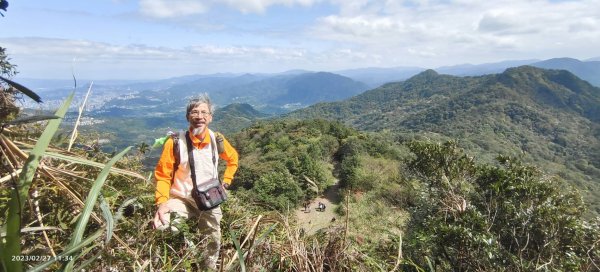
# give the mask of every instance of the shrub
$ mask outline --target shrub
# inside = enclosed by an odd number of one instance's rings
[[[469,158],[450,141],[444,144],[414,143],[409,146],[416,156],[410,163],[412,174],[426,184],[419,193],[416,205],[411,209],[412,219],[408,229],[407,252],[420,252],[410,256],[418,264],[425,267],[430,259],[438,270],[473,271],[484,271],[497,270],[499,266],[508,271],[528,271],[544,269],[563,271],[594,271],[597,267],[593,260],[598,260],[598,251],[594,246],[595,240],[589,238],[600,230],[596,227],[591,227],[581,219],[584,209],[580,196],[574,192],[561,190],[561,183],[544,175],[534,167],[524,165],[519,161],[504,157],[499,158],[500,166],[475,166]]]
[[[250,192],[255,198],[273,209],[281,211],[285,211],[289,208],[293,208],[299,205],[303,195],[301,189],[287,170],[283,169],[278,169],[278,170],[263,174],[258,180]]]

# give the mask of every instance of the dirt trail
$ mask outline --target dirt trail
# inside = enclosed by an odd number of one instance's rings
[[[305,211],[304,207],[299,208],[296,212],[296,214],[300,226],[305,230],[306,234],[315,234],[319,229],[325,228],[334,223],[338,218],[334,211],[340,203],[339,186],[339,182],[336,182],[335,184],[327,189],[322,196],[317,197],[311,202],[309,211]],[[319,202],[325,204],[326,208],[324,211],[318,211],[317,208]]]

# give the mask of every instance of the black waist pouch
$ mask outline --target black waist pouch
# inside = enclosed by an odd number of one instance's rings
[[[220,180],[215,178],[207,182],[201,184],[195,187],[192,191],[192,196],[197,206],[201,210],[210,210],[215,208],[227,200],[227,194]]]

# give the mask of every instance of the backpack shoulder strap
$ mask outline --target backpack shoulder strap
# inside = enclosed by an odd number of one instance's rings
[[[221,180],[218,176],[218,171],[217,156],[222,152],[220,149],[223,144],[223,137],[220,133],[209,130],[209,136],[211,139],[212,159],[214,167],[215,178],[218,178],[220,182]]]
[[[218,154],[222,154],[225,150],[224,145],[224,136],[220,133],[215,131],[214,133],[215,137]]]
[[[171,138],[173,141],[173,153],[175,160],[173,167],[173,170],[171,178],[172,183],[174,181],[175,173],[180,163],[180,157],[179,138],[179,133],[173,133],[169,135],[171,136]]]
[[[216,148],[218,151],[217,144],[215,144],[215,143],[217,136],[217,132],[213,132],[212,130],[209,130],[209,134],[208,137],[209,137],[211,141],[212,161],[215,168],[216,170],[217,164],[217,160],[216,155],[217,157],[219,153],[216,153]]]
[[[194,192],[198,190],[196,181],[196,177],[195,164],[193,153],[194,148],[193,145],[189,131],[185,133],[186,143],[188,155],[188,162],[190,169],[190,173],[194,190]]]

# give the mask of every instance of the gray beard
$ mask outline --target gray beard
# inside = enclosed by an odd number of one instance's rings
[[[199,128],[194,128],[192,131],[193,135],[197,136],[201,134],[201,129]]]

